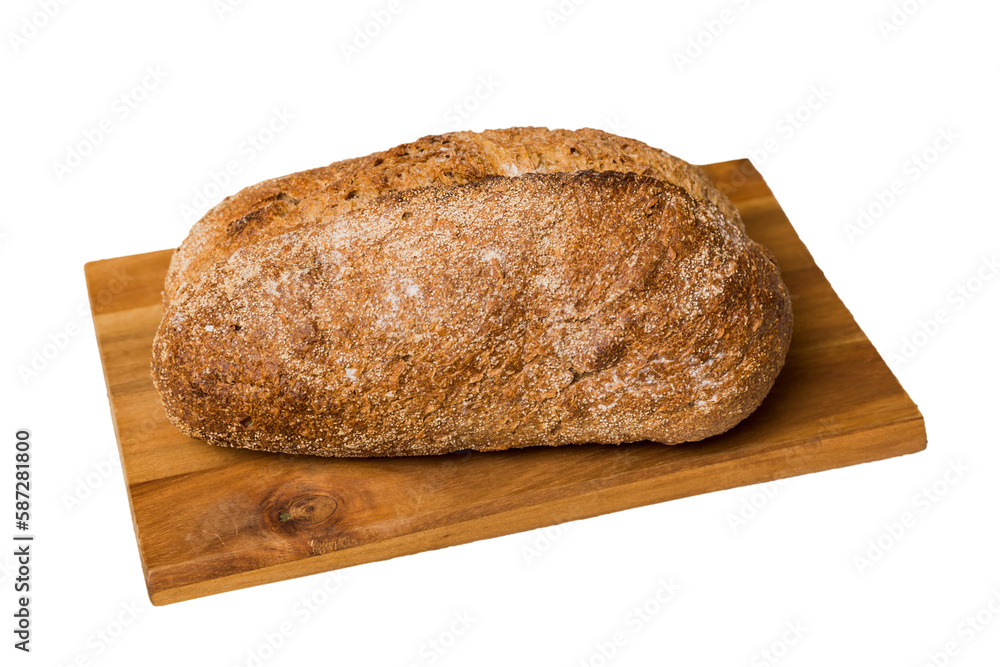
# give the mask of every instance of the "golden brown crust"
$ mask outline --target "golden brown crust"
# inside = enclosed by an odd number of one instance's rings
[[[392,193],[345,214],[336,205],[312,207],[296,228],[280,237],[262,235],[197,274],[168,306],[153,345],[153,374],[170,419],[186,434],[220,445],[331,456],[409,455],[577,443],[617,443],[648,440],[670,444],[700,439],[727,430],[754,410],[770,388],[783,363],[791,334],[791,301],[771,255],[716,206],[662,180],[621,173],[578,172],[480,179],[472,184]],[[441,149],[441,138],[424,139]],[[274,212],[286,202],[274,198]]]
[[[528,127],[429,136],[388,150],[267,181],[247,188],[221,202],[197,223],[172,259],[164,291],[164,304],[169,304],[186,282],[193,282],[199,274],[238,249],[333,214],[350,211],[388,193],[411,188],[462,185],[493,175],[514,176],[530,173],[552,173],[584,170],[630,172],[650,176],[678,186],[697,199],[710,201],[740,225],[738,211],[698,168],[641,142],[588,128],[575,131]]]

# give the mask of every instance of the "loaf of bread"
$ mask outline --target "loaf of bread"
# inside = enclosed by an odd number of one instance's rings
[[[701,439],[729,429],[759,406],[782,366],[791,336],[792,315],[788,293],[771,253],[747,237],[732,206],[696,168],[643,158],[641,173],[626,173],[639,159],[632,153],[622,169],[553,172],[489,177],[501,162],[455,182],[426,188],[394,190],[388,183],[396,172],[358,171],[357,160],[336,169],[355,172],[347,186],[319,170],[226,201],[203,228],[167,287],[167,305],[153,347],[153,376],[170,420],[184,433],[218,445],[328,456],[396,456],[548,445],[650,441],[672,444]],[[244,242],[227,243],[218,222],[250,209],[237,235],[259,220],[267,221]],[[522,154],[537,168],[542,151],[517,150],[512,139],[503,159]],[[394,167],[419,180],[427,161]],[[440,151],[445,139],[437,136],[412,145]],[[344,187],[358,187],[356,196],[332,200]],[[269,192],[264,208],[245,203]],[[530,171],[511,161],[510,174]],[[541,162],[555,165],[557,151]],[[458,166],[471,162],[448,155]],[[345,210],[342,202],[364,201]]]
[[[742,227],[738,211],[711,183],[700,170],[667,153],[637,141],[592,129],[551,131],[544,128],[515,128],[478,133],[460,132],[428,137],[392,149],[271,180],[249,187],[210,210],[195,226],[173,257],[164,289],[164,302],[168,305],[185,282],[242,247],[361,206],[389,192],[429,186],[448,187],[472,182],[488,176],[516,176],[529,173],[552,173],[584,170],[634,172],[678,185],[692,196],[713,203],[736,224]]]

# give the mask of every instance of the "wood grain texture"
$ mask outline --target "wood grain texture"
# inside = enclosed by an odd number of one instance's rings
[[[618,446],[589,445],[390,459],[338,459],[284,455],[216,447],[183,436],[167,420],[152,383],[149,368],[151,343],[161,315],[161,290],[172,250],[88,263],[85,272],[139,549],[151,601],[158,605],[516,532],[707,492],[887,458],[922,450],[927,445],[922,416],[818,269],[762,179],[747,160],[706,166],[709,175],[740,209],[750,236],[768,247],[777,257],[794,302],[795,328],[785,367],[762,406],[733,430],[702,442],[670,447],[647,443]]]

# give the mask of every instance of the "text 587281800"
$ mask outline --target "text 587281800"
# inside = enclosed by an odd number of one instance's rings
[[[14,580],[14,589],[17,596],[13,618],[15,622],[14,633],[16,639],[14,647],[25,652],[30,651],[30,573],[32,536],[25,534],[30,528],[30,432],[25,429],[16,431],[15,460],[15,529],[20,532],[14,535],[14,554],[17,565],[17,575]]]

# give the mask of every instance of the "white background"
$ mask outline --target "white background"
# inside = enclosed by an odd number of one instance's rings
[[[925,665],[987,665],[1000,657],[1000,566],[997,401],[1000,280],[988,263],[1000,250],[996,208],[1000,57],[997,2],[908,2],[890,32],[893,1],[587,2],[552,2],[410,0],[350,59],[342,49],[389,1],[345,3],[250,1],[220,15],[221,2],[49,2],[9,0],[3,5],[0,257],[3,332],[0,507],[12,507],[13,433],[26,424],[34,438],[33,653],[12,649],[12,556],[0,548],[1,663],[132,665],[510,665]],[[259,180],[382,149],[440,130],[517,126],[601,127],[632,136],[698,164],[751,155],[837,292],[894,370],[926,418],[929,448],[918,455],[661,504],[570,524],[560,531],[528,533],[347,569],[336,593],[326,595],[322,575],[156,608],[149,606],[118,463],[102,373],[86,303],[82,265],[87,261],[177,246],[191,224],[181,212],[231,159],[241,169],[210,203]],[[57,167],[104,119],[112,130],[68,174]],[[243,142],[266,127],[277,108],[294,118],[251,158]],[[53,340],[65,343],[37,374],[24,377],[34,355]],[[849,234],[861,207],[879,213],[860,234]],[[681,587],[669,603],[654,602],[663,578]],[[895,538],[886,529],[909,511],[917,522]],[[275,652],[265,642],[287,622],[293,632]],[[599,647],[621,630],[626,643],[605,659]],[[294,606],[313,594],[324,602],[306,617]],[[882,211],[877,204],[896,179],[902,192]],[[628,614],[645,602],[655,611],[641,624]],[[925,153],[934,162],[918,168],[911,158]],[[858,567],[877,541],[872,567]],[[454,622],[456,613],[473,619],[468,629]],[[946,321],[936,327],[926,324],[939,310]],[[429,641],[450,644],[441,654]]]

